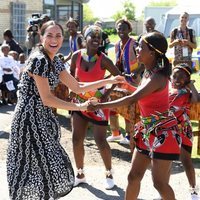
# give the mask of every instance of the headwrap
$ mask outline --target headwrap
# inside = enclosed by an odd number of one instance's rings
[[[84,36],[86,39],[88,35],[93,35],[91,34],[98,35],[101,37],[102,37],[102,30],[99,26],[93,25],[89,26],[85,31]]]

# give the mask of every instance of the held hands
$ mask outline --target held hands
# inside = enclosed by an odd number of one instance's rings
[[[111,77],[110,80],[111,80],[111,84],[123,83],[126,82],[126,78],[125,80],[124,76],[116,75],[118,76]]]
[[[100,107],[98,106],[99,102],[98,99],[94,97],[90,98],[88,101],[88,105],[87,110],[90,111],[94,111],[98,109]]]

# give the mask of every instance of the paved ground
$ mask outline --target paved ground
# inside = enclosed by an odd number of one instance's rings
[[[124,195],[124,191],[126,187],[127,183],[127,176],[130,166],[130,162],[131,156],[128,147],[120,145],[117,143],[111,143],[110,145],[112,150],[113,160],[113,167],[115,172],[114,177],[116,185],[113,190],[108,191],[104,189],[103,185],[104,179],[104,169],[99,153],[91,136],[92,135],[88,135],[85,141],[85,163],[86,175],[88,183],[79,187],[74,188],[70,194],[62,199],[65,200],[123,200]],[[9,134],[11,120],[14,108],[14,106],[1,106],[0,109],[0,175],[1,173],[0,182],[0,200],[8,200],[8,193],[6,177],[6,152]],[[174,189],[176,196],[177,200],[186,200],[190,199],[188,195],[188,185],[186,177],[182,167],[180,163],[176,161],[173,165],[172,175],[170,181],[171,185]],[[74,164],[71,141],[70,122],[69,118],[66,118],[61,116],[59,117],[62,128],[62,134],[61,142],[63,146],[68,153],[71,159],[73,164]],[[151,171],[147,170],[144,177],[141,185],[141,189],[139,197],[140,200],[153,200],[157,196],[157,192],[155,190],[152,185],[151,176]],[[200,186],[200,160],[194,160],[196,173],[197,177],[197,182]]]

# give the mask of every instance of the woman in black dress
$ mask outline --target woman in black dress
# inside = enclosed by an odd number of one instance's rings
[[[41,45],[32,52],[27,63],[26,70],[23,72],[19,87],[19,95],[12,124],[8,150],[7,163],[7,174],[10,198],[13,200],[25,199],[29,200],[54,199],[64,196],[72,190],[74,182],[74,174],[70,160],[68,156],[60,144],[60,127],[57,118],[52,111],[52,107],[70,110],[86,110],[88,103],[77,104],[64,101],[55,97],[51,91],[57,84],[61,80],[67,86],[76,93],[101,87],[107,84],[117,83],[124,80],[120,77],[116,77],[96,82],[83,84],[78,82],[66,71],[64,66],[59,58],[55,56],[62,44],[63,40],[63,30],[61,26],[54,21],[48,21],[41,27]]]

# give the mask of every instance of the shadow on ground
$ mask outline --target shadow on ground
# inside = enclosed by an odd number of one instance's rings
[[[9,132],[1,131],[0,132],[0,139],[8,139],[9,137]]]
[[[122,196],[124,196],[125,193],[123,189],[115,185],[113,189],[112,190],[112,191],[116,191],[118,193],[115,195],[111,195],[107,194],[103,191],[94,187],[91,185],[87,184],[83,184],[83,185],[78,186],[86,189],[95,196],[96,196],[96,198],[104,200],[120,200]]]

